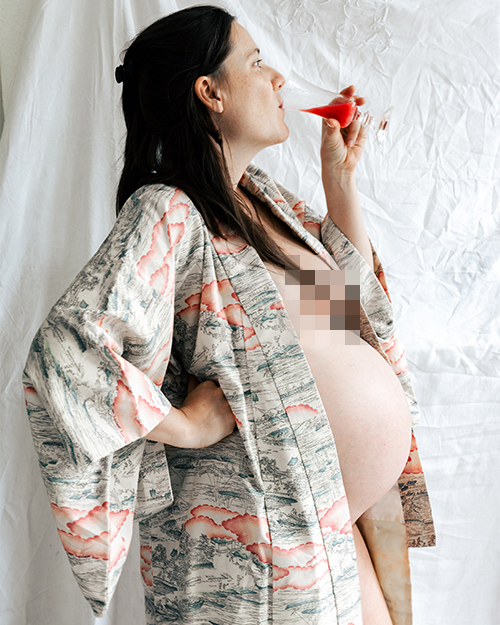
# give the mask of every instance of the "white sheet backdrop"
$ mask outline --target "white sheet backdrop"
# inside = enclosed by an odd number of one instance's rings
[[[436,521],[438,545],[433,549],[412,550],[415,625],[494,625],[500,623],[500,560],[498,535],[500,448],[499,322],[500,274],[499,196],[500,10],[497,0],[228,0],[226,6],[236,14],[263,50],[264,59],[286,73],[291,67],[316,84],[335,89],[352,83],[371,100],[373,109],[394,105],[394,122],[383,150],[370,143],[358,172],[368,229],[384,264],[423,415],[418,436]],[[1,498],[0,625],[88,625],[95,620],[76,587],[56,532],[40,476],[23,405],[20,376],[31,338],[49,309],[108,233],[114,218],[113,201],[124,131],[119,109],[120,89],[112,77],[121,50],[136,31],[164,14],[195,3],[187,0],[0,0],[0,66],[5,122],[0,146],[1,190],[0,353],[1,436],[0,493]],[[299,114],[286,114],[292,133],[288,143],[260,154],[256,162],[324,212],[318,165],[319,119]],[[141,625],[144,621],[136,542],[104,625]]]

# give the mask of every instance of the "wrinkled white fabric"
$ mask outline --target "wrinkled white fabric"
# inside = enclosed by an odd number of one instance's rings
[[[286,74],[291,67],[310,81],[335,91],[351,83],[369,99],[373,113],[394,106],[391,128],[382,149],[371,140],[357,172],[368,232],[383,259],[401,339],[405,346],[422,417],[417,433],[439,541],[436,547],[411,552],[415,625],[494,625],[498,622],[500,565],[496,522],[500,509],[495,477],[500,469],[499,366],[500,231],[499,224],[500,9],[496,0],[444,2],[391,0],[228,0],[223,4],[236,14],[262,50],[264,60]],[[74,0],[70,3],[59,0],[2,0],[0,7],[0,73],[5,121],[0,142],[1,271],[0,276],[1,429],[0,488],[1,507],[0,614],[1,625],[89,625],[95,619],[73,580],[55,528],[42,483],[24,409],[20,376],[31,339],[47,312],[103,240],[114,220],[114,198],[124,134],[119,102],[121,90],[112,76],[122,48],[138,30],[165,14],[196,3],[188,0]],[[319,167],[319,119],[298,113],[286,113],[292,136],[286,143],[263,152],[254,161],[321,212],[325,210]],[[145,622],[136,543],[104,624]]]

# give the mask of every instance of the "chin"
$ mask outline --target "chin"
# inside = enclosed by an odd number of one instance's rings
[[[270,147],[274,145],[280,144],[284,142],[288,139],[290,132],[288,127],[286,124],[282,123],[280,130],[275,129],[275,130],[272,134],[270,133],[267,137],[261,144],[259,149],[265,149],[266,147]]]
[[[277,144],[282,143],[288,139],[290,132],[290,131],[287,125],[283,123],[283,128],[279,134],[279,139],[278,137],[274,144]]]

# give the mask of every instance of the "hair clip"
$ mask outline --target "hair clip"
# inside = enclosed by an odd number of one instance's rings
[[[115,78],[117,83],[122,83],[124,80],[125,72],[124,67],[123,65],[119,65],[115,70]]]

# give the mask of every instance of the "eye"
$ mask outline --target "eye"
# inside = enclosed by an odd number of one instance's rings
[[[262,59],[260,59],[256,60],[253,64],[253,65],[258,67],[261,68]]]

